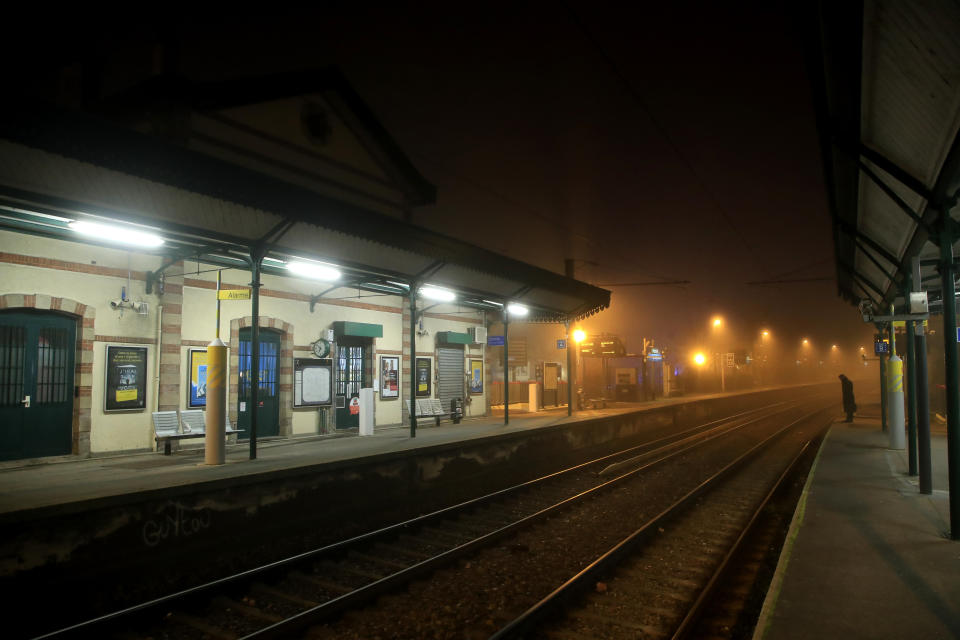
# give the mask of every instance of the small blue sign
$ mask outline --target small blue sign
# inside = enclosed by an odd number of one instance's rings
[[[557,349],[566,349],[566,340],[564,339],[558,339],[557,342]],[[958,342],[960,342],[960,329],[958,329]]]
[[[875,341],[874,346],[875,355],[889,354],[890,350],[890,346],[888,342],[884,341]]]
[[[957,342],[960,343],[960,327],[957,327]]]
[[[500,335],[489,335],[487,341],[487,346],[504,346],[505,342],[504,336]]]

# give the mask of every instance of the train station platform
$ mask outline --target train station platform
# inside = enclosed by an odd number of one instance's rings
[[[753,639],[782,640],[817,638],[923,638],[927,640],[960,637],[960,542],[949,540],[946,435],[943,425],[932,424],[933,495],[919,495],[917,478],[908,476],[906,452],[887,449],[887,435],[881,431],[878,405],[866,406],[852,424],[835,423],[824,441],[793,521]]]
[[[259,440],[256,460],[249,459],[249,444],[245,441],[227,445],[225,466],[204,465],[202,440],[192,443],[168,456],[152,451],[80,458],[72,457],[3,463],[0,469],[0,521],[4,514],[52,508],[77,503],[120,501],[125,496],[212,481],[285,471],[307,466],[328,464],[437,446],[633,412],[651,410],[670,405],[707,400],[721,396],[713,395],[680,397],[645,403],[615,403],[604,409],[578,411],[568,418],[565,406],[532,413],[511,408],[510,425],[503,425],[503,409],[491,416],[468,418],[455,425],[447,418],[438,427],[432,419],[420,419],[415,438],[410,437],[408,424],[378,428],[372,436],[359,436],[356,429],[325,435]]]
[[[378,427],[372,436],[358,436],[356,429],[323,436],[305,436],[259,440],[256,460],[249,460],[249,444],[244,441],[226,446],[226,465],[210,466],[203,464],[202,440],[187,442],[186,447],[168,457],[153,451],[78,458],[74,456],[0,463],[0,521],[43,513],[120,504],[127,500],[139,500],[139,494],[184,488],[199,484],[263,475],[380,456],[399,455],[421,449],[472,441],[636,412],[649,412],[672,406],[690,405],[739,396],[790,389],[785,386],[728,393],[689,395],[639,403],[610,403],[607,408],[579,410],[568,418],[565,405],[531,413],[511,405],[509,425],[504,425],[502,404],[487,417],[468,417],[455,426],[447,418],[438,427],[432,419],[420,418],[415,439],[409,436],[409,426]]]

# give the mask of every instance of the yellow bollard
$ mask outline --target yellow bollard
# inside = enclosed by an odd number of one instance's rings
[[[901,359],[893,352],[887,363],[887,408],[888,412],[887,421],[888,428],[889,448],[896,450],[904,449],[906,445],[903,382],[903,364]]]
[[[225,465],[225,443],[227,348],[219,338],[215,338],[208,346],[207,353],[207,378],[205,424],[205,464],[212,465]]]

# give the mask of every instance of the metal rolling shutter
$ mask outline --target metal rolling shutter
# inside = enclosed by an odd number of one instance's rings
[[[445,410],[449,411],[451,398],[464,398],[464,379],[465,374],[464,363],[464,353],[462,348],[438,347],[438,396]]]

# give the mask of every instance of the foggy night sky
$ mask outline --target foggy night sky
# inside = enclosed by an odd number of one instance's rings
[[[809,87],[799,36],[785,10],[771,2],[737,9],[720,2],[635,9],[578,2],[513,6],[495,5],[471,13],[444,5],[361,11],[338,5],[277,16],[223,20],[214,16],[165,28],[180,44],[181,72],[199,81],[336,64],[427,179],[439,187],[437,205],[416,209],[413,222],[560,273],[566,256],[578,259],[577,278],[596,284],[689,279],[688,286],[613,287],[612,308],[584,323],[589,330],[620,333],[630,350],[638,350],[641,335],[675,347],[693,346],[713,314],[723,314],[738,343],[748,347],[763,325],[785,346],[809,335],[815,344],[857,348],[873,335],[855,309],[836,296],[831,232]],[[150,41],[159,31],[142,25],[113,39],[96,37],[108,27],[94,25],[92,37],[73,43],[108,59]],[[748,287],[747,281],[783,278],[830,277],[830,282]]]

